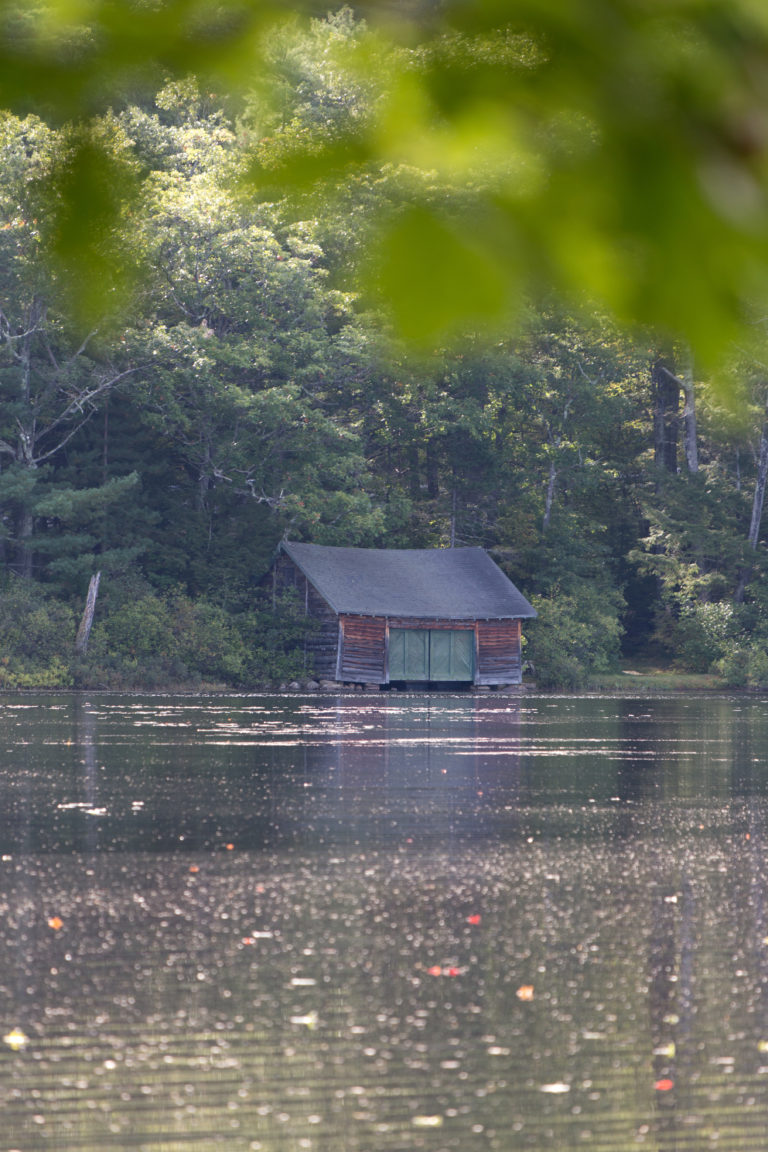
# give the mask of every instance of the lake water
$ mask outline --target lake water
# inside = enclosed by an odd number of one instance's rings
[[[476,1152],[589,1148],[598,1152],[765,1149],[768,1130],[768,700],[722,697],[637,699],[493,695],[177,697],[29,695],[0,698],[0,1150],[227,1152]]]

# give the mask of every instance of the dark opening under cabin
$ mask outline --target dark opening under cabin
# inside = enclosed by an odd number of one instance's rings
[[[309,646],[316,676],[348,684],[402,685],[407,684],[458,684],[499,687],[521,683],[521,620],[537,616],[532,606],[482,548],[403,550],[349,548],[282,542],[273,571],[275,590],[296,589],[308,614],[319,622]]]

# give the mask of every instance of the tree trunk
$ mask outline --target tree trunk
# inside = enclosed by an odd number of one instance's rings
[[[95,611],[101,572],[97,572],[90,580],[86,603],[84,611],[77,634],[75,645],[76,652],[81,656],[86,653]]]
[[[748,546],[751,552],[756,553],[764,504],[766,484],[768,480],[768,397],[766,403],[766,417],[762,427],[758,459],[757,475],[749,530],[747,540]],[[744,598],[745,590],[752,572],[752,565],[744,565],[739,574],[738,582],[734,597],[735,603],[742,603]]]
[[[427,488],[428,494],[431,499],[437,499],[440,493],[439,474],[439,455],[437,445],[434,440],[429,440],[426,446],[426,472]]]
[[[556,481],[558,473],[553,460],[550,463],[545,504],[545,512],[542,527],[545,533],[549,526],[554,499]]]
[[[680,400],[680,385],[663,354],[658,354],[651,367],[655,462],[658,468],[669,473],[676,473],[680,422],[679,412]]]
[[[15,558],[14,567],[16,574],[24,578],[31,578],[33,570],[33,552],[30,544],[34,531],[34,517],[30,507],[22,507],[16,521]]]
[[[765,423],[762,430],[758,460],[758,467],[748,539],[748,544],[752,552],[756,551],[763,509],[766,483],[768,476],[768,423]]]
[[[421,496],[420,468],[418,448],[414,445],[409,445],[406,449],[406,456],[408,475],[409,494],[412,500],[417,501]]]
[[[680,384],[684,395],[683,428],[684,446],[688,472],[695,475],[698,471],[698,462],[696,417],[692,362],[689,357],[680,380]]]

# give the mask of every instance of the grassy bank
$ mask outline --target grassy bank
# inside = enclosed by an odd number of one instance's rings
[[[691,673],[643,661],[636,661],[625,665],[617,672],[594,675],[590,677],[587,686],[587,691],[647,694],[663,692],[682,692],[725,691],[728,687],[718,675],[711,673]]]

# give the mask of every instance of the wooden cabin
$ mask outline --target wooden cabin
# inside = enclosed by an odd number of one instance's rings
[[[348,684],[459,684],[497,687],[521,683],[521,620],[537,616],[532,606],[482,548],[410,550],[362,549],[282,542],[273,570],[274,590],[297,589],[306,611],[320,623],[310,646],[316,676]]]

